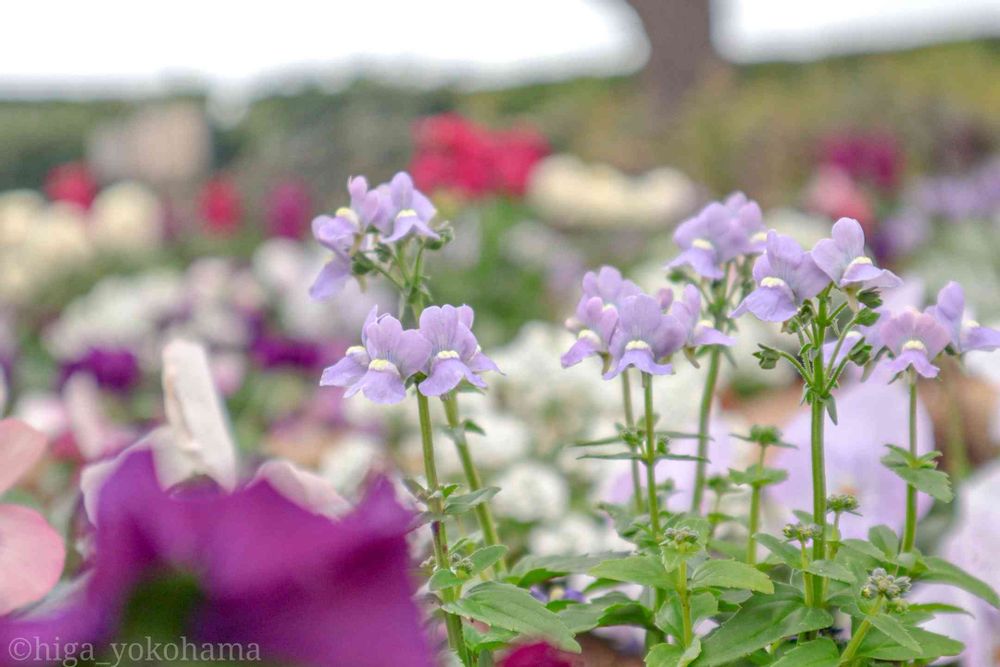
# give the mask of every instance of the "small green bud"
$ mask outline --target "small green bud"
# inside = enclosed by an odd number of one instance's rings
[[[836,514],[848,513],[852,513],[857,511],[859,507],[859,503],[856,497],[850,494],[837,494],[827,497],[828,512],[832,512]]]
[[[876,323],[880,318],[880,313],[869,308],[865,308],[857,313],[855,317],[855,322],[861,326],[870,326]]]
[[[879,308],[883,302],[878,290],[874,289],[868,289],[860,292],[857,296],[857,300],[866,307],[873,310]]]
[[[861,595],[867,599],[872,599],[880,595],[890,601],[896,600],[906,594],[912,586],[910,578],[906,576],[896,576],[888,574],[884,568],[875,568],[870,574],[861,590]]]
[[[679,528],[667,528],[664,532],[664,539],[661,543],[661,546],[675,549],[682,552],[688,552],[697,550],[699,539],[699,534],[694,530],[684,527]]]
[[[772,348],[762,345],[757,345],[760,349],[756,352],[753,353],[753,356],[758,359],[758,363],[761,368],[767,370],[775,368],[780,357],[778,351]]]
[[[822,529],[815,524],[789,523],[783,529],[783,533],[786,539],[790,541],[798,541],[804,545],[821,534]]]

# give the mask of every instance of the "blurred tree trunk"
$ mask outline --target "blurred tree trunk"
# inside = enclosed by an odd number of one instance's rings
[[[711,42],[710,0],[628,0],[643,22],[650,44],[650,57],[643,73],[655,101],[662,111],[669,112],[675,110],[685,94],[698,80],[717,58]]]

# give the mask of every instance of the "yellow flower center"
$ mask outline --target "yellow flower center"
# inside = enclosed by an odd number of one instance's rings
[[[579,332],[577,336],[578,340],[583,339],[587,339],[591,341],[595,344],[600,344],[601,340],[597,333],[592,330],[588,329],[584,329]]]
[[[753,235],[750,240],[753,242],[761,242],[766,241],[767,237],[767,231],[760,231]]]
[[[416,211],[412,209],[403,209],[397,214],[396,219],[404,217],[412,217],[410,216],[416,217],[417,215]]]
[[[905,352],[905,350],[911,350],[926,351],[926,347],[920,340],[910,339],[903,344],[902,348]]]
[[[345,207],[337,208],[336,214],[335,212],[336,217],[341,217],[346,219],[350,221],[355,225],[359,225],[359,220],[357,215],[353,209]]]
[[[963,322],[963,326],[966,328],[977,328],[981,326],[979,322],[973,319],[965,319]]]
[[[378,371],[389,371],[399,374],[397,367],[390,361],[383,359],[373,359],[368,366],[369,370]]]
[[[714,250],[714,246],[711,242],[706,239],[702,238],[697,238],[692,241],[691,245],[692,247],[704,250]]]
[[[788,287],[787,283],[783,280],[779,278],[771,276],[769,276],[762,279],[760,283],[761,286],[767,288],[775,288]]]
[[[458,352],[453,350],[443,350],[436,354],[437,358],[442,360],[449,359],[456,359],[460,356]]]
[[[633,340],[628,343],[625,348],[627,351],[638,350],[651,350],[650,345],[644,341],[640,340]]]
[[[359,345],[354,345],[349,347],[346,351],[346,356],[350,356],[355,355],[361,353],[365,353],[366,351],[364,347]]]
[[[862,255],[862,256],[857,257],[850,262],[849,266],[862,265],[873,265],[873,260],[866,256]]]

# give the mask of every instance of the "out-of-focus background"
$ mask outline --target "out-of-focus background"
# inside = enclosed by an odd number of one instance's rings
[[[490,476],[503,486],[496,509],[538,553],[597,550],[610,530],[579,507],[612,493],[622,471],[578,461],[561,446],[582,435],[605,434],[615,419],[616,388],[603,385],[594,368],[559,369],[558,357],[567,343],[559,323],[573,311],[581,273],[603,263],[616,263],[649,289],[663,283],[662,264],[674,255],[672,228],[706,202],[738,189],[761,202],[769,224],[811,245],[841,215],[861,220],[878,260],[918,287],[902,301],[921,306],[947,279],[958,279],[983,324],[1000,320],[1000,6],[993,0],[844,0],[832,4],[785,0],[518,0],[471,2],[460,0],[259,3],[94,1],[6,5],[0,52],[0,354],[5,408],[48,432],[67,461],[91,459],[131,441],[162,417],[158,353],[164,339],[179,333],[205,340],[240,443],[249,452],[280,454],[319,470],[349,496],[370,467],[414,458],[411,415],[372,411],[363,400],[342,401],[340,389],[316,389],[320,371],[352,343],[371,302],[392,303],[376,284],[365,293],[353,286],[329,304],[310,302],[306,292],[324,256],[309,234],[310,219],[345,204],[348,175],[365,174],[375,184],[406,168],[454,227],[456,239],[430,265],[436,301],[472,304],[480,341],[508,374],[490,379],[496,390],[468,408],[488,433],[473,444]],[[1000,434],[999,365],[984,354],[920,389],[949,468],[959,474],[995,455]],[[748,363],[727,371],[720,438],[750,422],[788,423],[801,391],[779,372],[763,374]],[[672,379],[671,419],[680,427],[693,418],[701,375],[691,369]],[[744,320],[737,357],[748,360],[755,343],[775,333]]]

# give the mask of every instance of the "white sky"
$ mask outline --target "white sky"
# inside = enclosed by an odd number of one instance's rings
[[[497,86],[526,81],[542,81],[583,74],[603,74],[633,71],[643,64],[649,48],[636,16],[623,0],[282,0],[276,3],[227,0],[51,0],[5,3],[0,48],[0,96],[35,96],[144,95],[181,83],[205,83],[221,94],[244,94],[306,78],[335,88],[361,71],[389,79],[423,85],[456,82],[464,86]],[[715,0],[715,41],[723,55],[737,61],[816,58],[833,53],[905,47],[949,39],[1000,34],[1000,0]]]

